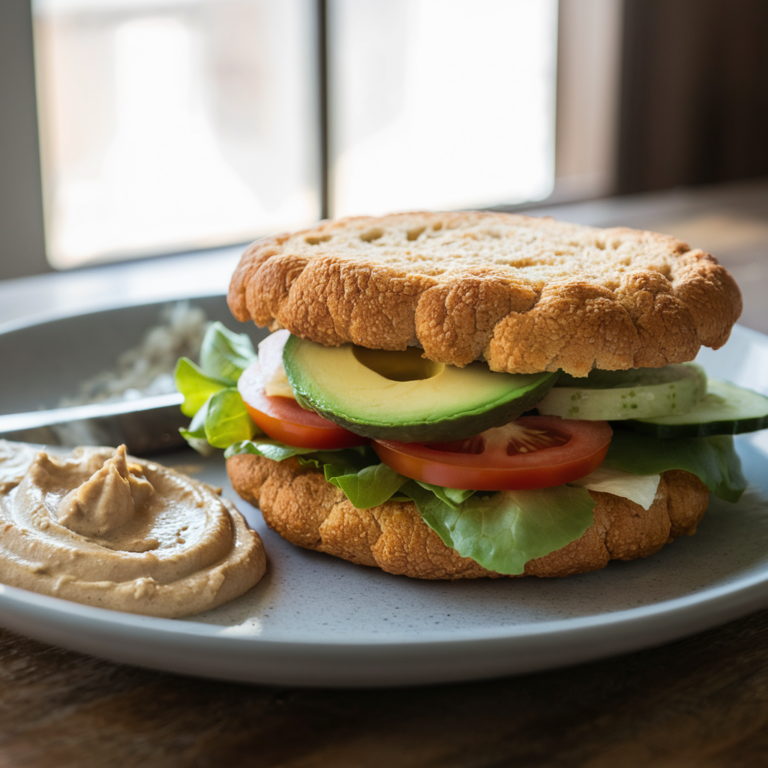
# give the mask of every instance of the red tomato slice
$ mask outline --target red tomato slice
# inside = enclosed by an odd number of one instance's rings
[[[467,440],[427,444],[390,441],[373,441],[372,446],[383,462],[401,474],[420,481],[451,488],[477,490],[513,490],[545,488],[571,482],[592,472],[603,462],[613,433],[607,422],[571,420],[556,417],[532,416],[520,418],[502,427],[489,430]]]
[[[311,411],[305,410],[293,398],[266,396],[259,364],[255,363],[245,370],[238,381],[238,389],[250,416],[260,429],[271,438],[292,446],[322,450],[344,448],[366,444],[368,439],[355,434]]]

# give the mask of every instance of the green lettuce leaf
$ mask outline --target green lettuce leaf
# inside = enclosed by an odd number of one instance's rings
[[[340,488],[355,507],[359,509],[367,509],[382,504],[391,499],[408,480],[383,463],[367,466],[356,472],[348,472],[347,468],[332,464],[325,464],[324,469],[325,479]]]
[[[226,448],[234,443],[249,439],[259,430],[250,417],[236,387],[222,389],[211,395],[205,406],[206,411],[205,420],[205,436],[209,444],[216,448]]]
[[[356,447],[341,449],[319,450],[315,453],[319,462],[316,466],[322,466],[326,464],[334,464],[343,468],[348,472],[355,472],[371,465],[380,463],[380,459],[369,445],[365,445]]]
[[[418,481],[415,481],[423,488],[433,493],[442,501],[446,504],[455,508],[459,506],[477,491],[447,488]]]
[[[249,453],[267,458],[279,462],[295,456],[303,465],[321,469],[326,465],[332,464],[337,466],[341,474],[354,473],[365,467],[381,462],[369,446],[363,446],[352,448],[328,450],[319,450],[311,448],[301,448],[284,444],[270,438],[265,437],[252,440],[242,441],[231,445],[225,452],[226,458],[242,453]]]
[[[390,499],[407,480],[381,462],[369,446],[335,450],[320,450],[290,446],[267,439],[243,441],[229,446],[225,452],[226,457],[244,453],[254,454],[277,462],[295,457],[304,465],[324,470],[325,479],[340,488],[357,508],[364,509],[379,505]]]
[[[198,440],[206,440],[205,425],[210,401],[210,397],[194,415],[188,429],[181,428],[180,432],[184,438],[188,441],[193,439]]]
[[[203,456],[208,456],[213,454],[215,450],[207,441],[205,430],[205,422],[207,417],[208,401],[197,411],[188,429],[180,428],[180,433],[191,447]]]
[[[615,430],[605,463],[616,468],[635,474],[644,475],[655,474],[674,469],[685,470],[695,475],[717,496],[729,502],[737,502],[748,484],[742,472],[740,460],[734,449],[732,436],[728,435],[694,438],[658,438],[629,431]]]
[[[206,375],[195,363],[186,357],[182,357],[177,363],[175,370],[175,384],[177,389],[185,398],[181,408],[183,414],[193,418],[213,394],[229,386],[231,382]]]
[[[316,453],[315,449],[289,446],[269,438],[263,439],[251,440],[245,440],[233,443],[228,446],[224,454],[226,458],[239,454],[248,453],[263,457],[278,462],[282,461],[295,456],[299,456]]]
[[[200,355],[200,366],[204,374],[216,380],[223,380],[231,386],[236,384],[243,371],[251,364],[257,360],[257,356],[250,339],[246,334],[238,334],[231,331],[219,322],[214,322],[208,327],[202,343]]]
[[[471,558],[489,570],[512,575],[522,574],[526,563],[560,549],[579,538],[593,523],[594,502],[586,490],[564,486],[537,490],[496,492],[492,494],[476,493],[458,506],[451,506],[416,482],[410,482],[401,489],[413,499],[424,521],[437,532],[443,542],[463,556]]]

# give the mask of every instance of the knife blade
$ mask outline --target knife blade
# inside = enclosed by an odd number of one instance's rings
[[[184,398],[179,392],[162,395],[112,402],[72,406],[22,413],[0,415],[0,437],[7,440],[73,447],[80,445],[114,446],[125,444],[130,454],[141,456],[173,450],[186,444],[178,429],[189,425],[189,419],[182,414],[179,408]]]

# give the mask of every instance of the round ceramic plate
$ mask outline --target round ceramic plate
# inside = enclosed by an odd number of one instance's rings
[[[222,458],[203,459],[188,450],[158,459],[221,487],[264,538],[270,565],[264,580],[243,597],[214,611],[186,620],[163,620],[92,608],[0,585],[0,625],[38,639],[105,658],[169,671],[245,682],[321,686],[384,686],[456,681],[533,671],[607,656],[673,640],[768,606],[768,431],[736,438],[751,487],[737,506],[714,499],[695,537],[679,540],[648,559],[627,563],[614,562],[600,572],[559,580],[519,579],[443,583],[414,581],[293,547],[265,528],[258,511],[236,498],[228,482]],[[0,334],[0,355],[14,370],[4,384],[3,411],[25,410],[36,397],[38,405],[51,405],[85,371],[95,372],[111,366],[99,338],[109,338],[112,356],[119,338],[126,347],[137,340],[126,338],[125,327],[138,337],[159,313],[157,305],[125,308],[16,328]],[[768,337],[737,327],[728,345],[717,353],[705,352],[699,358],[710,374],[765,391],[768,380]],[[211,317],[227,316],[222,298],[203,301]],[[36,370],[59,371],[36,385]],[[46,346],[29,351],[33,337]]]

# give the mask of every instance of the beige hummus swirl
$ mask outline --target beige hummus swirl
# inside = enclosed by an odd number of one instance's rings
[[[173,618],[203,612],[241,595],[261,579],[267,565],[261,539],[247,524],[231,503],[221,498],[213,488],[155,463],[128,458],[125,448],[76,448],[70,456],[60,458],[0,440],[0,582],[89,605],[147,615]]]

